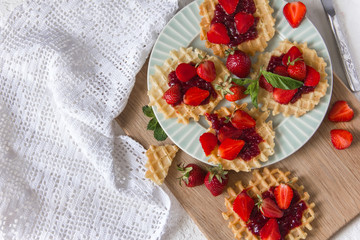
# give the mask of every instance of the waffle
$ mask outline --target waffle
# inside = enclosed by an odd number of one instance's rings
[[[150,76],[150,90],[147,92],[150,100],[149,106],[156,106],[158,111],[164,114],[165,119],[172,118],[177,118],[177,122],[185,124],[189,123],[190,117],[197,121],[199,120],[199,116],[212,111],[223,98],[219,90],[214,90],[218,93],[215,99],[211,97],[209,103],[204,105],[194,106],[187,105],[182,103],[174,107],[166,103],[163,97],[164,92],[169,88],[168,83],[168,74],[176,69],[177,66],[181,63],[187,63],[191,62],[196,63],[200,62],[198,55],[199,54],[204,57],[206,53],[198,49],[191,48],[180,48],[178,52],[174,50],[170,52],[171,58],[167,59],[162,66],[155,66],[155,74]],[[219,59],[213,56],[208,56],[207,59],[213,61],[215,65],[217,75],[215,80],[212,82],[213,86],[223,81],[230,73]]]
[[[269,5],[269,0],[254,0],[256,11],[253,15],[259,18],[257,26],[258,37],[252,40],[246,41],[236,47],[248,54],[253,55],[257,52],[263,52],[267,46],[267,42],[274,36],[275,32],[275,20],[272,16],[273,10]],[[210,43],[207,39],[207,33],[210,29],[211,22],[214,16],[215,7],[218,3],[218,0],[205,0],[200,6],[200,15],[203,16],[200,25],[200,40],[206,40],[205,46],[212,49],[214,54],[221,57],[225,57],[224,52],[229,48],[227,45]]]
[[[242,171],[249,172],[253,168],[258,168],[262,166],[260,162],[264,162],[268,161],[268,157],[274,154],[274,150],[275,142],[274,144],[275,133],[272,127],[272,121],[265,122],[265,121],[269,115],[269,111],[261,112],[258,109],[254,108],[250,110],[247,109],[247,104],[238,105],[233,102],[230,108],[223,107],[214,112],[220,117],[230,116],[235,110],[240,109],[245,111],[252,117],[256,120],[256,132],[266,141],[259,143],[260,154],[254,157],[250,161],[245,161],[239,157],[232,160],[227,160],[222,158],[217,155],[218,150],[218,146],[211,152],[209,162],[216,164],[222,164],[224,169],[229,170],[233,170],[237,172]],[[210,127],[207,131],[215,134],[215,130]],[[208,124],[211,126],[211,123]]]
[[[159,185],[161,185],[167,175],[170,166],[178,150],[178,147],[174,145],[156,146],[151,145],[149,149],[145,153],[148,159],[147,164],[146,162],[145,167],[148,169],[145,174],[145,177],[150,179],[155,183]]]
[[[293,43],[287,40],[283,40],[279,45],[273,52],[266,53],[259,55],[257,63],[252,66],[254,71],[251,75],[251,78],[256,78],[259,74],[260,66],[266,68],[268,63],[272,55],[279,56],[283,53],[285,53],[294,45],[298,47],[301,51],[303,53],[303,57],[306,64],[312,67],[320,73],[320,81],[313,92],[301,95],[301,98],[294,103],[284,104],[277,103],[273,98],[271,93],[260,87],[258,97],[258,102],[262,104],[262,110],[264,111],[272,108],[272,114],[275,115],[282,113],[286,117],[293,115],[299,117],[311,110],[319,103],[321,97],[323,97],[326,93],[327,87],[329,86],[326,77],[327,75],[325,71],[326,64],[323,58],[319,57],[318,56],[315,50],[310,49],[307,47],[307,43],[299,44],[295,42]]]
[[[307,235],[305,228],[312,231],[312,227],[310,224],[314,219],[314,213],[313,209],[315,205],[314,203],[309,204],[309,194],[303,191],[304,187],[297,184],[298,177],[289,178],[290,172],[283,172],[278,169],[269,170],[268,168],[264,168],[261,174],[257,169],[253,173],[253,178],[246,187],[239,180],[235,185],[235,189],[229,187],[227,190],[229,197],[225,199],[225,204],[227,211],[222,213],[224,219],[229,221],[228,227],[233,231],[235,239],[243,239],[254,240],[258,238],[249,231],[244,221],[240,219],[238,215],[233,210],[233,202],[237,196],[237,195],[241,193],[243,189],[248,188],[247,194],[254,199],[258,193],[261,197],[261,193],[267,191],[270,187],[279,185],[281,183],[287,183],[291,180],[291,185],[299,194],[301,199],[305,202],[308,207],[304,212],[302,218],[302,225],[291,230],[285,238],[293,240],[300,239],[305,239]]]

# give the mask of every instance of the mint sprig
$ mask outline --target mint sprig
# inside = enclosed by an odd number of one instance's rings
[[[158,122],[152,109],[150,106],[145,105],[145,106],[141,107],[143,112],[146,116],[151,118],[147,126],[147,130],[153,130],[154,132],[154,138],[159,141],[163,141],[167,139],[167,135],[166,134]]]
[[[243,86],[244,86],[248,85],[246,90],[244,93],[248,95],[250,95],[251,99],[252,102],[255,107],[258,108],[257,98],[259,89],[259,78],[255,79],[243,78],[240,79],[232,78],[232,82],[233,82],[238,85]]]

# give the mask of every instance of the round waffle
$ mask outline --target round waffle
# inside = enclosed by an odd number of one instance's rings
[[[211,97],[209,103],[204,105],[194,106],[187,105],[182,103],[174,107],[166,103],[166,102],[163,98],[165,91],[169,89],[168,82],[168,76],[170,72],[174,71],[179,64],[192,62],[196,64],[200,62],[199,55],[205,58],[206,54],[204,51],[190,47],[188,48],[180,48],[178,52],[174,50],[170,52],[171,58],[167,59],[162,66],[155,66],[155,74],[150,76],[150,90],[147,92],[150,100],[149,106],[156,106],[158,111],[165,115],[165,119],[172,118],[177,118],[177,122],[185,124],[189,123],[190,118],[192,118],[196,121],[198,121],[200,116],[206,113],[210,113],[223,98],[220,92],[216,89],[217,95],[215,99]],[[215,84],[221,83],[230,73],[222,62],[216,57],[208,55],[207,60],[213,61],[215,65],[217,75],[214,81],[211,83],[215,89]]]
[[[264,168],[262,172],[256,169],[253,173],[253,177],[249,184],[245,186],[239,181],[235,183],[235,189],[230,187],[226,190],[229,196],[225,199],[225,204],[227,211],[222,213],[224,219],[229,221],[228,227],[231,229],[234,234],[235,239],[257,240],[258,238],[250,232],[245,223],[233,210],[233,203],[237,196],[239,194],[246,188],[248,189],[247,193],[250,197],[255,198],[259,195],[268,190],[273,186],[277,186],[281,183],[287,183],[291,182],[291,187],[299,193],[300,199],[304,201],[308,207],[304,212],[302,218],[302,223],[299,227],[294,228],[286,235],[285,239],[290,239],[295,240],[300,239],[304,239],[308,236],[304,229],[312,230],[311,222],[313,221],[315,215],[313,209],[316,205],[313,203],[309,204],[309,194],[304,191],[304,186],[299,186],[297,183],[298,177],[289,178],[290,172],[283,172],[278,169],[269,170],[268,168]]]
[[[275,32],[275,20],[272,16],[273,10],[269,5],[269,0],[254,0],[256,11],[253,15],[259,19],[257,26],[258,37],[252,40],[246,41],[236,47],[241,50],[250,55],[254,55],[256,52],[260,52],[264,51],[267,46],[267,42],[274,36]],[[225,57],[225,51],[229,48],[227,45],[210,43],[207,39],[207,33],[210,29],[211,22],[214,16],[215,7],[218,3],[218,0],[205,0],[200,6],[200,15],[203,17],[200,23],[200,40],[206,40],[205,46],[212,49],[214,54],[221,57]]]

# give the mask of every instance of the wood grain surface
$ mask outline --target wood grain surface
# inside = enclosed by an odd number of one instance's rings
[[[316,217],[313,223],[313,229],[309,234],[307,239],[327,239],[352,219],[359,214],[360,210],[360,145],[359,140],[360,132],[359,103],[352,93],[348,90],[339,78],[335,74],[332,99],[331,103],[339,99],[348,101],[355,111],[354,119],[346,123],[332,123],[325,118],[320,127],[310,140],[298,151],[282,161],[272,165],[268,168],[278,168],[291,171],[295,175],[299,177],[299,182],[305,186],[305,190],[310,193],[310,201],[316,204],[315,210]],[[180,176],[175,167],[179,163],[197,163],[205,167],[203,163],[189,156],[184,151],[179,151],[176,156],[167,176],[165,183],[182,205],[207,238],[212,240],[233,239],[233,235],[226,222],[222,217],[221,212],[225,210],[224,199],[226,192],[216,198],[212,196],[205,186],[190,188],[180,187],[176,178]],[[126,133],[147,148],[151,145],[161,145],[172,142],[168,139],[164,142],[158,142],[154,139],[152,131],[147,131],[146,127],[149,120],[142,112],[142,107],[148,103],[146,83],[147,63],[143,67],[137,76],[136,82],[128,103],[125,109],[117,120]],[[343,128],[352,132],[354,139],[351,147],[345,150],[334,150],[330,140],[330,129]],[[233,186],[234,182],[240,180],[246,183],[251,176],[251,173],[239,173],[231,172],[229,186]]]

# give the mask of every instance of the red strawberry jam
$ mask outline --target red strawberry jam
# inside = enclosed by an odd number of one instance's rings
[[[234,127],[231,122],[230,122],[225,118],[221,118],[219,119],[217,114],[209,114],[205,114],[208,121],[210,121],[213,129],[215,129],[218,138],[220,143],[224,139],[228,138],[240,140],[244,140],[245,144],[238,156],[242,158],[243,160],[248,161],[254,157],[260,154],[259,144],[264,141],[262,137],[256,132],[255,127],[240,130]],[[233,131],[228,131],[228,129],[233,129]],[[222,131],[225,129],[227,131]]]
[[[206,81],[202,79],[197,75],[190,80],[186,82],[183,82],[178,79],[175,71],[173,71],[169,73],[168,78],[168,84],[170,87],[176,84],[180,84],[182,91],[181,89],[182,94],[181,99],[183,99],[183,96],[189,88],[193,87],[197,87],[201,89],[206,90],[210,92],[210,95],[203,101],[202,101],[200,105],[204,105],[208,103],[209,103],[211,97],[216,98],[217,94],[213,87],[211,83]],[[171,105],[174,106],[178,105],[182,103],[182,101]]]
[[[254,14],[256,10],[255,4],[253,0],[240,0],[236,8],[235,12],[229,15],[226,13],[220,4],[216,5],[214,13],[214,17],[210,23],[220,23],[224,24],[228,31],[228,35],[230,38],[230,42],[227,46],[234,47],[246,41],[255,39],[258,35],[256,27],[260,18],[255,18],[254,24],[248,29],[248,31],[242,34],[239,34],[236,28],[236,23],[235,25],[234,17],[237,13],[242,12],[250,14]]]
[[[288,209],[283,210],[284,214],[281,218],[277,219],[281,236],[281,239],[285,239],[285,237],[292,229],[297,227],[302,224],[301,220],[304,212],[307,208],[306,202],[300,200],[300,196],[297,191],[293,189],[293,198],[290,205]],[[266,223],[270,219],[262,215],[261,211],[255,206],[250,216],[249,222],[247,224],[248,229],[255,235],[258,236],[261,229]],[[275,187],[272,187],[267,191],[261,194],[263,199],[267,198],[271,198],[275,202],[276,202],[274,194]]]

